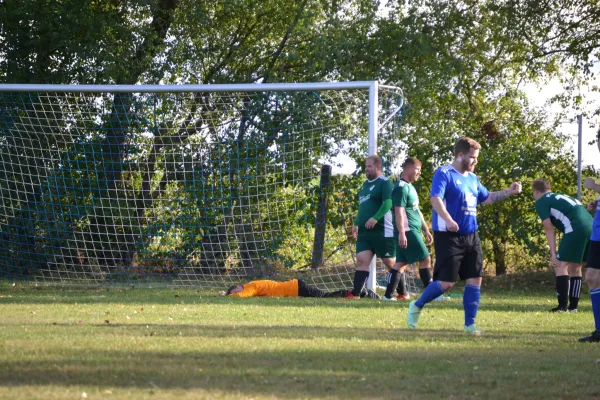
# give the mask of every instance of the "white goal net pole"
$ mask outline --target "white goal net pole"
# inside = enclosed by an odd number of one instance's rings
[[[377,151],[378,115],[379,114],[378,105],[378,82],[374,81],[369,88],[369,106],[368,111],[369,115],[368,134],[368,155],[375,155]],[[367,289],[374,290],[376,289],[376,256],[374,255],[370,263],[369,268],[370,273],[366,285]]]

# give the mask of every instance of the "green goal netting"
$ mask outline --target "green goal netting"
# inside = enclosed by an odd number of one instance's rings
[[[219,288],[250,279],[302,278],[322,288],[349,287],[354,269],[354,245],[350,232],[357,205],[354,196],[364,177],[351,174],[360,160],[377,149],[391,160],[401,144],[399,131],[405,108],[401,90],[371,82],[348,83],[241,85],[117,86],[0,85],[0,277],[66,285],[163,285]]]

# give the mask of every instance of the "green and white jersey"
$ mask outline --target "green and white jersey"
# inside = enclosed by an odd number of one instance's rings
[[[363,185],[357,196],[359,205],[357,217],[355,223],[358,227],[359,235],[375,233],[384,237],[393,237],[392,210],[388,211],[378,222],[373,229],[369,230],[365,228],[366,222],[376,214],[385,200],[391,200],[393,185],[386,177],[381,176],[371,181],[367,180]]]
[[[401,179],[393,189],[392,196],[393,207],[403,207],[402,212],[404,219],[404,231],[415,231],[416,233],[420,233],[422,228],[422,222],[419,207],[419,199],[416,191],[413,185]],[[395,218],[395,210],[393,213],[393,224],[395,233],[397,233],[397,228]]]
[[[536,210],[542,221],[549,218],[554,227],[563,233],[567,234],[576,231],[583,230],[590,231],[593,219],[586,209],[578,200],[566,195],[549,192],[545,194],[536,201],[535,206]]]

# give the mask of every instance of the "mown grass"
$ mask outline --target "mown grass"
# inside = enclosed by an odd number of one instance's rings
[[[109,399],[288,398],[357,399],[518,398],[600,398],[600,345],[577,343],[577,338],[593,330],[589,299],[585,294],[578,314],[551,314],[546,311],[554,305],[551,278],[545,282],[513,279],[485,282],[478,323],[486,332],[480,339],[464,334],[461,299],[430,305],[423,313],[419,331],[405,329],[407,303],[390,304],[374,300],[347,301],[340,299],[223,298],[212,293],[181,289],[70,289],[38,288],[25,284],[0,283],[0,399]]]

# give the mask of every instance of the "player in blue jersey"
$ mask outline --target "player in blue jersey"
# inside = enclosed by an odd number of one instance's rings
[[[591,239],[590,238],[587,260],[587,266],[585,278],[589,288],[595,325],[595,331],[589,336],[579,339],[580,342],[600,342],[600,202],[600,198],[589,203],[588,208],[590,211],[595,210]],[[584,186],[600,194],[600,184],[597,184],[593,178],[585,178]],[[600,152],[600,130],[598,130],[597,137],[597,145]]]
[[[427,287],[418,300],[409,303],[408,322],[409,329],[416,329],[421,311],[424,306],[452,288],[459,277],[466,281],[463,297],[465,320],[464,330],[477,336],[482,333],[476,326],[475,321],[480,299],[480,289],[483,273],[483,256],[481,244],[477,231],[477,204],[494,204],[522,191],[520,182],[512,183],[509,188],[496,192],[489,192],[487,188],[481,184],[478,178],[473,172],[477,163],[481,145],[471,138],[460,137],[454,145],[454,160],[451,164],[441,167],[434,173],[430,194],[430,198],[433,208],[432,226],[434,233],[434,245],[436,257],[434,268],[434,281]]]

